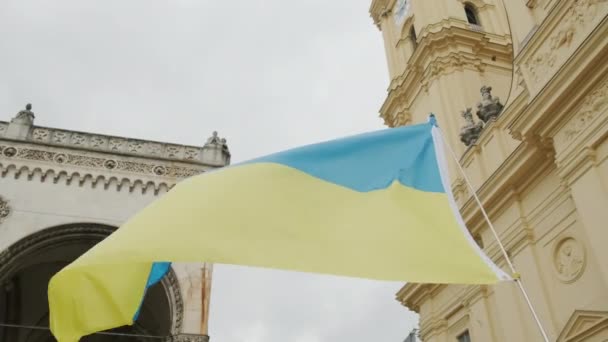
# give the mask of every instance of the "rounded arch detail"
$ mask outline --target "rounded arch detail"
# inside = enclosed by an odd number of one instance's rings
[[[31,256],[41,252],[75,243],[81,243],[92,246],[105,238],[115,231],[117,227],[94,223],[77,223],[52,227],[41,230],[22,238],[0,252],[0,286],[5,286],[12,276],[25,267],[21,262]],[[161,282],[169,306],[170,328],[170,334],[175,335],[181,333],[183,322],[184,306],[178,279],[172,267]]]

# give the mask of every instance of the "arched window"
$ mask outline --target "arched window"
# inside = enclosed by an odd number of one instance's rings
[[[416,49],[417,45],[417,38],[414,26],[413,25],[410,27],[409,36],[409,37],[412,43],[413,49]]]
[[[464,7],[468,23],[475,25],[480,25],[480,22],[478,18],[478,14],[476,9],[473,4],[467,3],[466,3]]]

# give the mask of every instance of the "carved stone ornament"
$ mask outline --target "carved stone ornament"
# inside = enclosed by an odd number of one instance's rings
[[[115,160],[109,159],[105,161],[104,164],[103,164],[105,168],[111,170],[116,168],[117,164],[117,162]]]
[[[209,342],[209,336],[205,335],[185,334],[179,334],[168,338],[166,342]]]
[[[66,162],[68,157],[64,154],[62,153],[58,153],[60,154],[55,155],[54,160],[57,163],[62,164]]]
[[[544,40],[546,42],[524,63],[537,89],[553,76],[554,72],[568,57],[572,55],[572,51],[577,48],[579,42],[584,39],[605,15],[608,4],[608,0],[579,0],[575,1],[569,1],[570,3],[559,22],[559,26],[554,29],[552,34]]]
[[[153,170],[156,175],[161,176],[166,174],[166,168],[162,166],[155,166]]]
[[[474,121],[471,108],[468,108],[460,113],[465,120],[465,125],[461,128],[460,137],[461,141],[468,147],[475,143],[478,139],[481,132],[483,128],[483,122],[480,121],[476,123]]]
[[[25,110],[23,110],[19,111],[17,115],[12,119],[11,118],[11,123],[17,123],[27,125],[32,125],[34,121],[35,116],[33,112],[31,111],[32,107],[32,105],[31,104],[27,104]]]
[[[568,142],[578,136],[580,132],[586,128],[599,116],[608,108],[608,81],[605,81],[601,86],[586,96],[580,108],[573,119],[567,123],[563,130],[563,141]]]
[[[2,223],[3,219],[9,216],[11,209],[8,204],[8,202],[1,197],[0,198],[0,223]]]
[[[3,150],[3,155],[7,157],[13,157],[17,154],[17,150],[13,147],[9,147]]]
[[[584,248],[578,241],[571,237],[568,237],[561,240],[556,246],[554,252],[554,265],[559,279],[566,283],[571,283],[578,279],[583,273],[586,263],[586,257]]]
[[[477,106],[477,116],[486,124],[489,120],[497,118],[501,112],[504,106],[500,102],[499,97],[493,97],[491,94],[492,87],[487,86],[483,86],[480,90],[482,98],[481,102]]]
[[[12,157],[27,160],[54,162],[58,164],[65,164],[77,166],[108,170],[118,170],[132,173],[149,174],[158,175],[153,164],[125,161],[121,161],[77,154],[53,152],[35,149],[17,149],[11,146],[0,145],[0,153],[6,157]],[[203,170],[178,166],[165,166],[163,176],[178,178],[186,178],[195,175],[200,174]]]

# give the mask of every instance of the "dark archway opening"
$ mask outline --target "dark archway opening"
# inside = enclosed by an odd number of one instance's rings
[[[19,241],[0,254],[0,322],[14,325],[48,327],[49,321],[47,286],[50,279],[54,274],[113,232],[115,228],[96,224],[80,224],[50,228],[34,234]],[[161,336],[169,336],[174,333],[176,322],[173,314],[177,293],[168,284],[176,285],[175,275],[170,271],[171,280],[164,280],[149,289],[144,300],[140,315],[134,325],[117,328],[109,331],[115,333]],[[0,327],[0,341],[21,342],[49,342],[56,341],[49,330],[6,327]],[[94,334],[83,338],[81,342],[110,342],[158,341],[159,340],[139,337]],[[177,298],[178,304],[181,308],[181,298]]]
[[[470,4],[471,3],[466,3],[464,7],[464,8],[468,23],[479,26],[481,25],[478,16],[477,10],[474,5]]]

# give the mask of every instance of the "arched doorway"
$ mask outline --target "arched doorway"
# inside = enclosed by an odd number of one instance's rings
[[[28,326],[48,327],[48,308],[47,287],[50,277],[114,231],[114,227],[97,224],[72,224],[42,230],[19,241],[0,254],[0,323]],[[134,325],[115,329],[110,332],[144,335],[169,336],[178,333],[181,329],[183,307],[176,276],[171,270],[160,283],[150,288],[145,297],[139,318]],[[55,340],[48,330],[0,327],[0,341],[23,342],[50,342]],[[154,341],[150,339],[123,336],[91,335],[82,339],[83,342],[101,342],[112,341],[121,342]]]

